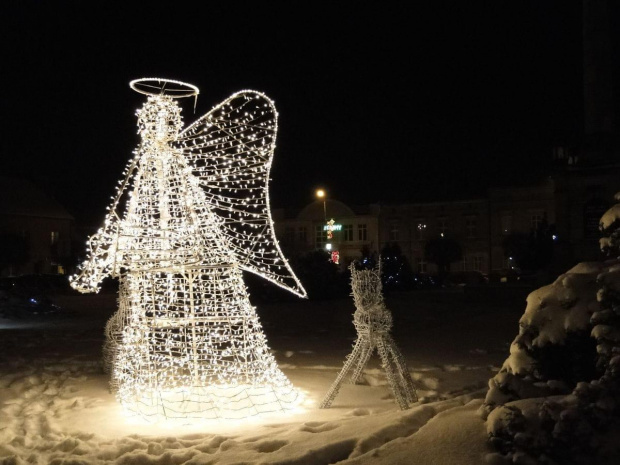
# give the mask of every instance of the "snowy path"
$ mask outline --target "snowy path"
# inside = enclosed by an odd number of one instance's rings
[[[395,332],[397,341],[403,349],[423,401],[404,411],[399,411],[392,398],[376,357],[364,373],[364,385],[344,385],[331,409],[321,410],[316,408],[340,368],[354,336],[348,327],[349,309],[345,307],[332,323],[309,328],[308,321],[333,311],[332,303],[303,303],[312,311],[298,310],[296,324],[292,324],[294,312],[281,310],[281,327],[272,318],[277,306],[265,310],[266,329],[277,359],[284,371],[305,396],[304,411],[291,415],[234,422],[206,422],[199,425],[147,425],[135,419],[127,419],[107,387],[107,376],[100,371],[100,330],[106,312],[29,326],[22,322],[21,329],[10,322],[0,321],[0,464],[274,464],[317,465],[333,463],[360,464],[437,464],[480,465],[488,451],[484,423],[476,414],[488,380],[505,354],[498,345],[501,339],[496,331],[484,339],[482,317],[489,314],[479,309],[449,322],[447,310],[433,301],[427,310],[419,309],[408,328],[407,315],[400,314],[401,327]],[[515,332],[517,311],[505,313],[496,327],[504,325],[507,331]],[[447,339],[453,343],[440,352],[438,344]]]

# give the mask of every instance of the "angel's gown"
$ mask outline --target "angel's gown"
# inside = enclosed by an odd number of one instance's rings
[[[196,417],[205,418],[239,418],[293,407],[298,400],[298,393],[278,367],[269,349],[254,307],[250,303],[242,277],[240,261],[222,215],[214,213],[213,202],[188,163],[187,154],[169,142],[175,138],[177,109],[174,100],[149,96],[149,101],[139,113],[142,142],[129,172],[132,186],[123,217],[110,214],[102,233],[95,240],[94,248],[107,250],[104,254],[93,250],[74,286],[89,279],[99,281],[107,271],[120,277],[119,310],[108,322],[106,351],[113,385],[122,404],[129,410],[148,418]],[[173,112],[163,122],[162,113]]]

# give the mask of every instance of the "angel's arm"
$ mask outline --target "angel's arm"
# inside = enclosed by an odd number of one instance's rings
[[[97,292],[100,288],[100,283],[105,277],[116,274],[118,266],[117,260],[121,221],[117,209],[122,197],[128,190],[131,183],[131,178],[137,167],[138,150],[136,154],[128,164],[119,183],[117,190],[105,219],[103,227],[98,230],[96,234],[90,237],[87,244],[87,258],[78,268],[78,273],[70,277],[70,285],[81,293]]]
[[[106,277],[113,274],[115,270],[115,266],[119,233],[118,222],[117,218],[111,214],[106,219],[105,224],[97,233],[90,237],[87,246],[87,258],[78,268],[78,273],[70,277],[70,283],[73,288],[83,293],[95,292],[99,291],[101,281]]]

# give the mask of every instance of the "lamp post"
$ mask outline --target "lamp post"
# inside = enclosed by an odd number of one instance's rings
[[[324,189],[317,189],[315,194],[317,198],[323,202],[324,220],[324,224],[323,222],[324,228],[325,228],[328,223],[327,224],[326,207],[326,193]],[[329,241],[331,238],[331,233],[328,229],[327,232],[327,241],[325,245],[325,248],[328,252],[331,251],[331,244]]]
[[[326,194],[324,190],[322,189],[318,189],[316,192],[316,196],[317,198],[322,200],[323,201],[324,219],[325,223],[327,221],[326,218]]]

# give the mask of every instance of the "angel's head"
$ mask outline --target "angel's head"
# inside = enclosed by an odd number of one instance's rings
[[[152,140],[163,142],[176,139],[183,125],[180,108],[174,99],[164,95],[159,96],[149,96],[147,101],[141,109],[137,111],[138,121],[138,131],[143,139]]]

